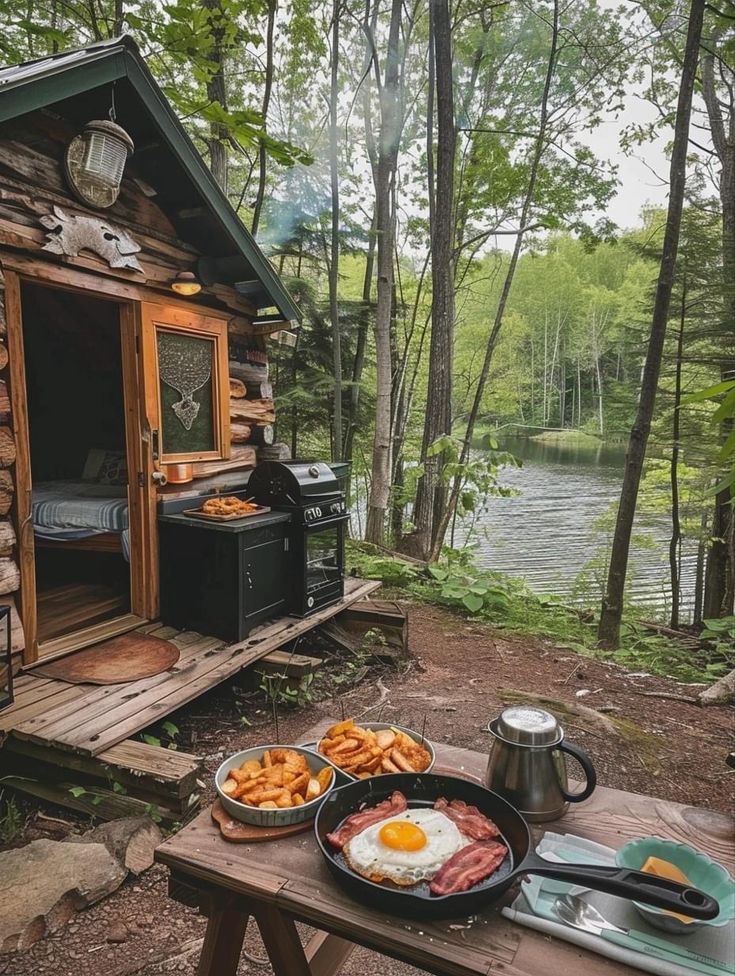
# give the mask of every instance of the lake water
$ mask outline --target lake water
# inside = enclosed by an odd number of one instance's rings
[[[477,519],[470,539],[477,544],[478,562],[487,568],[526,578],[532,589],[540,593],[552,593],[592,605],[600,601],[606,569],[604,555],[611,533],[595,529],[595,523],[619,498],[624,462],[624,450],[603,445],[588,447],[547,444],[527,438],[505,438],[500,446],[523,461],[523,467],[503,467],[499,482],[521,493],[509,498],[492,498]],[[671,603],[668,575],[668,544],[671,528],[666,518],[638,527],[637,532],[647,535],[653,544],[634,544],[631,557],[632,600],[663,612]],[[682,555],[682,619],[686,619],[693,602],[696,548],[691,548]],[[578,577],[585,569],[586,584],[580,592]],[[465,533],[457,531],[455,544],[462,544]],[[590,563],[598,553],[597,566]]]

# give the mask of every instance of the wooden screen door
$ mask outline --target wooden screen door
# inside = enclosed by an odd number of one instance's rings
[[[146,436],[149,453],[150,478],[161,483],[168,465],[230,458],[230,448],[227,320],[196,310],[144,303],[141,307],[141,354]]]

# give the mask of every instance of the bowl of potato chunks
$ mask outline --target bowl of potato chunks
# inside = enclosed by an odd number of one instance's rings
[[[318,753],[327,759],[344,776],[353,781],[387,773],[408,772],[430,772],[436,759],[434,748],[428,740],[413,730],[387,723],[375,722],[356,723],[353,719],[347,719],[331,727],[317,743]]]
[[[314,817],[319,806],[334,785],[336,776],[333,766],[323,757],[311,750],[298,746],[269,745],[252,748],[235,754],[221,764],[215,776],[215,786],[223,806],[232,817],[243,822],[264,827],[285,826],[303,822]]]

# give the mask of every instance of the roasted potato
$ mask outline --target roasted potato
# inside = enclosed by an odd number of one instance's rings
[[[314,775],[309,767],[306,756],[289,748],[279,748],[265,751],[261,760],[247,760],[238,768],[230,770],[221,788],[224,794],[244,804],[265,809],[283,809],[304,804],[323,794],[333,782],[334,772],[332,766],[326,766]],[[360,752],[362,743],[354,739],[351,748],[355,755]]]
[[[346,720],[332,726],[318,745],[319,751],[347,773],[360,779],[382,773],[423,772],[430,766],[431,754],[423,745],[395,727],[376,731],[356,725],[354,720]]]

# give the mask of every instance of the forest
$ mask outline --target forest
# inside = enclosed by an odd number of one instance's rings
[[[616,647],[628,598],[626,579],[633,524],[644,508],[666,520],[671,598],[665,621],[734,629],[735,549],[732,506],[735,454],[735,7],[730,0],[643,0],[621,4],[600,0],[135,0],[0,0],[2,62],[25,60],[130,32],[239,215],[268,254],[302,309],[303,322],[270,354],[277,405],[277,436],[293,453],[349,462],[360,533],[374,553],[397,552],[435,565],[436,579],[471,612],[489,605],[493,588],[466,574],[468,556],[447,548],[458,522],[471,523],[509,489],[502,474],[516,462],[503,447],[502,431],[549,439],[585,438],[627,450],[620,502],[611,513],[596,619],[601,646]],[[648,159],[654,145],[664,146],[665,166],[651,173],[664,191],[631,215],[620,163],[627,158]],[[681,553],[688,545],[698,552],[692,612],[681,616]],[[615,151],[605,154],[597,132],[616,132]]]

